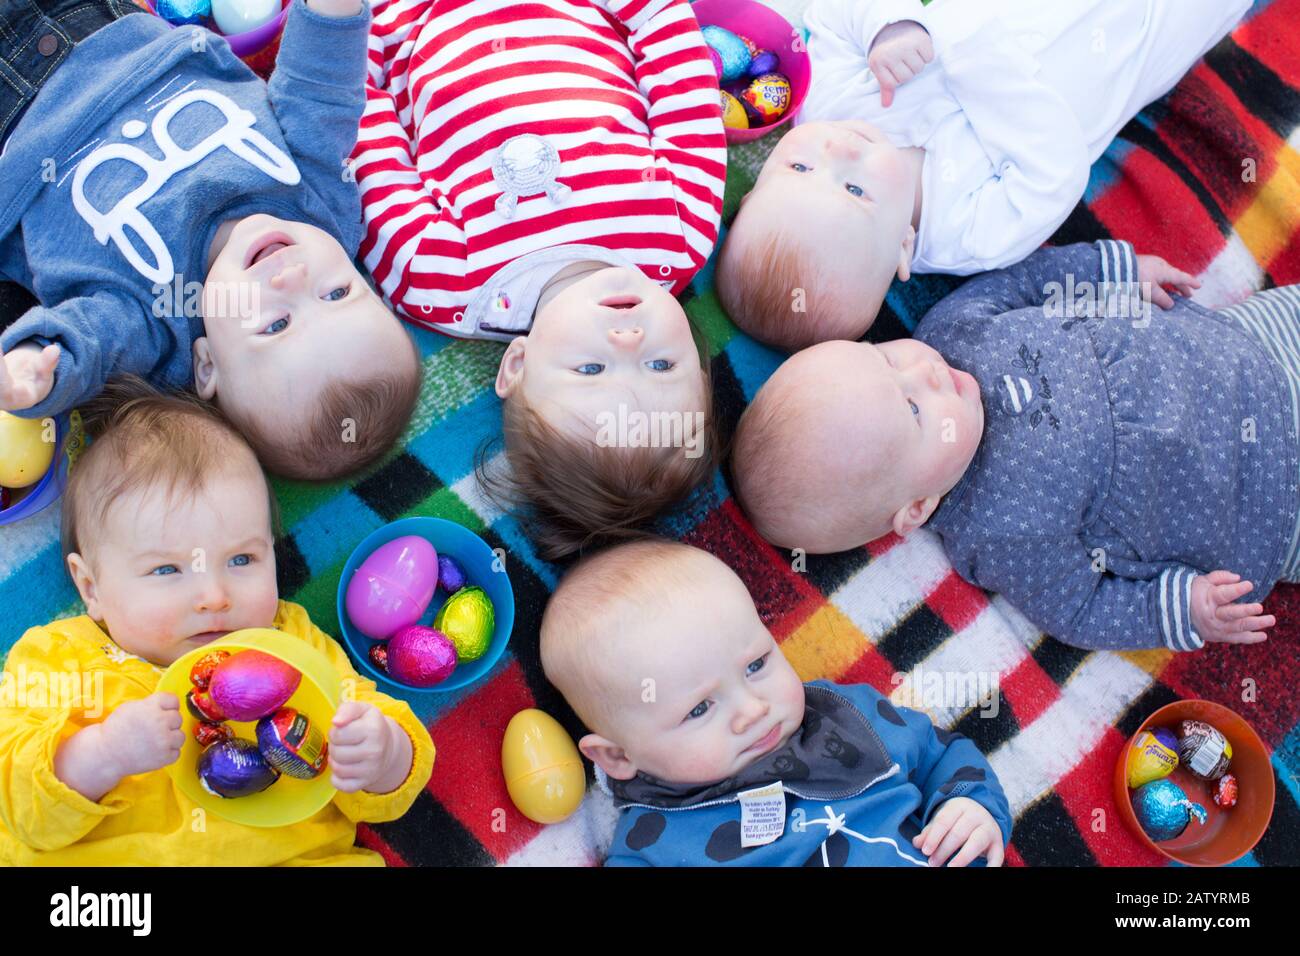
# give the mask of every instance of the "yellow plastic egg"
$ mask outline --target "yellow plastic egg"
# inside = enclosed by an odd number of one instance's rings
[[[581,757],[571,738],[556,720],[542,711],[530,708],[517,713],[507,725],[502,744],[502,767],[509,795],[520,812],[534,822],[545,824],[557,823],[569,817],[580,805],[586,789],[586,778]]]
[[[46,433],[48,419],[26,419],[0,411],[0,486],[11,488],[23,488],[38,482],[50,468],[55,452],[55,442],[45,440],[53,437],[53,424],[49,424],[49,434]]]
[[[748,117],[743,106],[737,98],[723,89],[720,93],[724,126],[735,129],[749,129]]]

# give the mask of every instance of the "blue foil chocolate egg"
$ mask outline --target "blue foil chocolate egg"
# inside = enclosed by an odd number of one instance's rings
[[[264,790],[277,780],[279,775],[266,761],[255,744],[239,738],[232,738],[214,744],[203,751],[198,762],[198,773],[201,784],[207,791],[221,797],[234,798],[248,796]]]
[[[751,54],[745,42],[736,34],[719,26],[707,25],[701,31],[706,43],[717,52],[722,65],[722,82],[731,82],[743,78],[751,63]]]
[[[211,0],[156,0],[155,9],[158,15],[173,25],[199,24],[205,17],[211,16]]]
[[[1144,831],[1153,841],[1160,842],[1174,839],[1183,833],[1193,818],[1203,825],[1206,819],[1205,808],[1189,800],[1186,793],[1177,785],[1168,779],[1160,779],[1144,785],[1132,793],[1132,804],[1137,821]]]

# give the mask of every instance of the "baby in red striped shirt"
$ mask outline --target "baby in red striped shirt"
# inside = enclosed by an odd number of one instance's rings
[[[364,261],[387,299],[408,321],[452,335],[509,342],[498,373],[508,469],[479,469],[489,491],[524,506],[524,517],[543,555],[555,558],[638,527],[683,498],[712,474],[711,398],[706,351],[676,297],[708,259],[717,237],[727,162],[714,68],[687,0],[546,0],[524,3],[478,0],[377,0],[372,9],[367,106],[352,159],[366,222]]]

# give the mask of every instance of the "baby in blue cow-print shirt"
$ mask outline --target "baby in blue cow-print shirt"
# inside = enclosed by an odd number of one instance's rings
[[[599,552],[570,570],[547,606],[540,634],[544,671],[591,731],[578,744],[622,812],[606,865],[962,866],[977,861],[1000,866],[1012,824],[1008,802],[988,762],[968,738],[936,728],[923,713],[896,707],[868,685],[803,684],[762,622],[743,583],[726,565],[706,552],[679,543],[650,538]]]

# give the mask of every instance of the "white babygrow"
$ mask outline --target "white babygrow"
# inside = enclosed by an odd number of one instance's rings
[[[1010,265],[1026,257],[1052,234],[1083,195],[1091,166],[1124,124],[1144,106],[1169,91],[1197,60],[1234,27],[1251,5],[1247,0],[935,0],[923,8],[920,0],[815,0],[805,15],[814,78],[798,122],[855,119],[877,125],[895,145],[925,148],[921,213],[912,271],[969,274]],[[866,65],[870,45],[883,26],[902,20],[917,20],[931,33],[936,60],[898,90],[889,109],[881,107],[879,84]]]

